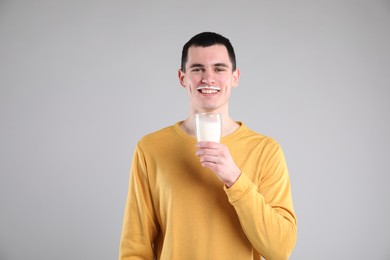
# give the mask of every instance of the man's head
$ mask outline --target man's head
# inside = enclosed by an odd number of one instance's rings
[[[228,115],[228,102],[232,88],[237,87],[240,75],[240,71],[236,66],[234,50],[228,39],[215,33],[205,32],[195,36],[183,46],[182,67],[178,72],[178,76],[181,86],[187,89],[188,94],[190,98],[190,110],[192,114],[202,112],[217,112]]]
[[[188,50],[191,46],[198,47],[207,47],[215,45],[221,45],[225,46],[228,52],[230,61],[231,61],[232,65],[232,70],[235,71],[236,69],[236,59],[234,49],[229,40],[223,36],[219,34],[212,32],[204,32],[199,34],[198,34],[191,38],[183,47],[181,61],[181,69],[184,73],[186,69],[185,67],[187,62],[188,56]]]

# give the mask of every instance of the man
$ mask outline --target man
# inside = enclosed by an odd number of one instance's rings
[[[234,121],[229,114],[229,99],[232,88],[237,87],[240,75],[233,48],[229,40],[216,33],[205,32],[197,35],[184,45],[182,53],[182,63],[178,75],[181,86],[187,90],[190,102],[189,117],[183,121],[143,137],[136,147],[131,170],[129,190],[124,218],[119,259],[161,259],[165,260],[212,259],[230,259],[234,260],[257,259],[287,259],[293,249],[296,239],[296,219],[293,209],[288,172],[282,150],[274,140],[248,129],[244,123]],[[195,142],[193,114],[202,112],[213,112],[220,113],[222,117],[222,136],[221,143],[211,142]]]

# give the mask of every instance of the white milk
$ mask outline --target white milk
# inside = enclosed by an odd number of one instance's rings
[[[209,117],[206,115],[200,115],[195,117],[196,132],[197,140],[200,141],[207,141],[220,142],[221,134],[221,123],[219,115],[213,115]]]

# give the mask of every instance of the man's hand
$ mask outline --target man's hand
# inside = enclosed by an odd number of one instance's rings
[[[213,142],[198,142],[197,147],[196,156],[198,156],[203,167],[206,167],[212,170],[225,184],[228,188],[232,186],[236,181],[240,175],[241,171],[235,163],[228,149],[225,145],[219,143]]]

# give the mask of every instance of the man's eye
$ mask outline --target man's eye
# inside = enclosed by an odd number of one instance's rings
[[[222,67],[218,67],[214,70],[218,72],[225,71],[226,69]]]

